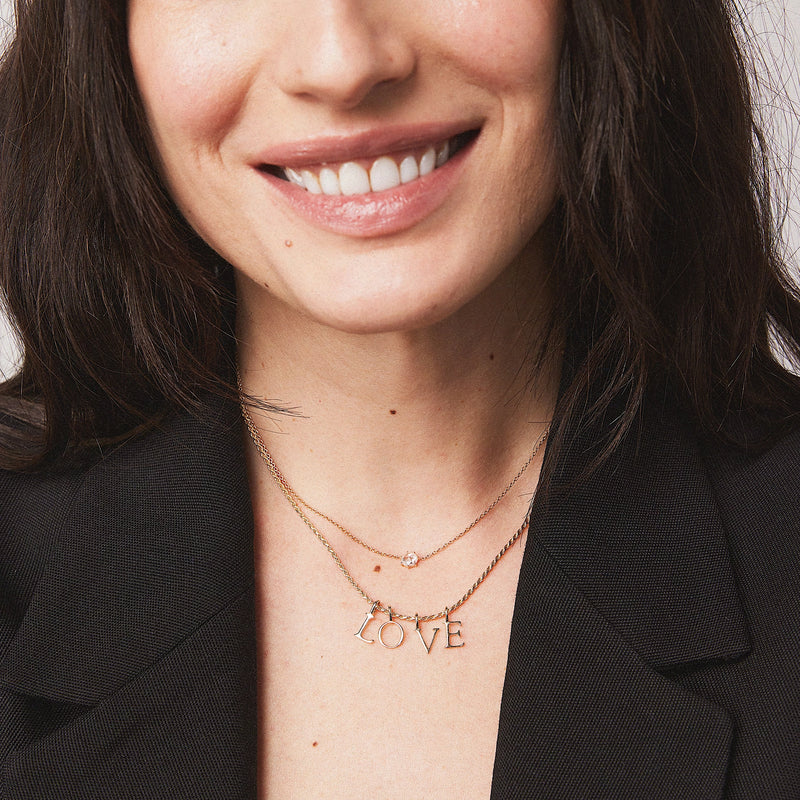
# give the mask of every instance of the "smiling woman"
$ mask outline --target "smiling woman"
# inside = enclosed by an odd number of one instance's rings
[[[787,275],[771,214],[766,141],[755,123],[736,9],[721,0],[675,0],[667,16],[658,0],[406,0],[43,0],[18,4],[18,29],[0,68],[0,276],[24,351],[22,369],[0,392],[0,798],[535,798],[790,798],[799,784],[800,638],[792,622],[800,612],[800,380],[775,360],[773,344],[800,360],[800,300]]]
[[[133,67],[166,182],[183,215],[214,249],[240,270],[239,296],[261,318],[276,301],[339,329],[374,331],[419,328],[447,317],[477,296],[524,251],[554,205],[558,162],[553,145],[556,88],[563,18],[558,3],[481,3],[466,10],[462,2],[413,4],[390,12],[384,4],[331,6],[277,3],[205,4],[136,0],[130,4],[130,44]],[[399,173],[403,163],[416,177],[401,183]]]

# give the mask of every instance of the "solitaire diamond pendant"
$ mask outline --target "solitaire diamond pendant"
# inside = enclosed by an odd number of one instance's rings
[[[414,552],[412,551],[405,554],[400,561],[401,565],[409,569],[413,568],[417,566],[420,560],[419,556]]]

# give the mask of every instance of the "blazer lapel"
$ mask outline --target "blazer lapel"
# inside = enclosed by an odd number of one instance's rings
[[[7,800],[196,800],[201,797],[247,800],[255,798],[256,774],[256,690],[252,591],[248,591],[225,607],[149,667],[90,708],[70,709],[59,703],[37,701],[37,709],[69,721],[10,755],[0,767],[0,796]]]
[[[229,798],[252,797],[254,782],[256,674],[252,547],[253,527],[236,406],[212,407],[203,420],[178,417],[153,434],[119,449],[88,472],[17,632],[0,666],[0,684],[69,722],[34,739],[3,763],[4,797],[119,798],[148,797],[193,798],[209,795]]]
[[[596,437],[591,431],[572,445],[555,477],[552,493],[536,501],[516,602],[498,739],[493,797],[624,798],[720,798],[723,792],[734,726],[725,710],[704,698],[691,694],[669,679],[669,674],[711,662],[740,658],[748,652],[749,644],[723,530],[696,443],[675,419],[647,419],[603,468],[570,490]]]

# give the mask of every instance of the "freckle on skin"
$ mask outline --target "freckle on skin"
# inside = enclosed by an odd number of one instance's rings
[[[312,744],[312,747],[316,747],[318,746],[318,742],[316,741],[315,740]]]
[[[494,360],[494,353],[490,353],[489,356],[489,360]]]
[[[376,565],[374,568],[374,572],[378,573],[382,570],[381,569],[380,565]]]
[[[392,415],[396,415],[397,411],[394,409],[390,409],[389,413]]]

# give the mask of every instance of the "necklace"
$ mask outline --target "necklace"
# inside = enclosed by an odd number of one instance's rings
[[[464,594],[441,611],[424,615],[399,613],[368,594],[352,575],[330,543],[305,512],[291,490],[282,478],[254,423],[241,394],[241,384],[239,384],[242,415],[256,449],[267,465],[270,473],[297,515],[325,548],[346,580],[371,607],[355,636],[363,642],[371,645],[376,640],[365,638],[366,627],[378,612],[389,617],[379,628],[377,635],[380,643],[385,649],[397,649],[405,640],[405,629],[397,620],[415,622],[415,632],[429,655],[440,628],[434,628],[430,642],[426,641],[420,626],[421,622],[444,620],[445,630],[445,649],[463,647],[464,641],[454,642],[461,639],[461,620],[450,620],[450,613],[461,607],[480,586],[503,557],[528,528],[530,520],[530,509],[519,527]],[[387,642],[384,630],[391,626],[395,627],[395,639]],[[546,438],[549,431],[549,425],[537,443],[536,450]]]
[[[238,374],[237,379],[243,416],[251,436],[276,483],[287,498],[291,497],[295,503],[328,522],[361,547],[378,556],[399,561],[402,566],[411,570],[422,562],[434,557],[462,538],[480,523],[502,500],[515,485],[533,461],[548,434],[549,425],[536,441],[528,458],[511,480],[483,511],[461,531],[428,553],[420,554],[413,550],[401,554],[386,552],[367,543],[341,524],[303,499],[293,488],[278,467],[254,425],[245,404],[241,402],[242,388]]]
[[[546,430],[536,442],[530,455],[524,464],[500,493],[473,521],[457,534],[430,552],[421,555],[412,550],[402,554],[386,552],[367,543],[338,522],[306,501],[294,490],[280,471],[268,451],[264,457],[270,468],[271,473],[281,487],[290,493],[298,504],[325,520],[361,547],[379,556],[399,561],[402,566],[408,569],[414,568],[423,562],[437,555],[459,540],[468,533],[490,513],[510,491],[527,469],[537,454],[547,435]]]

